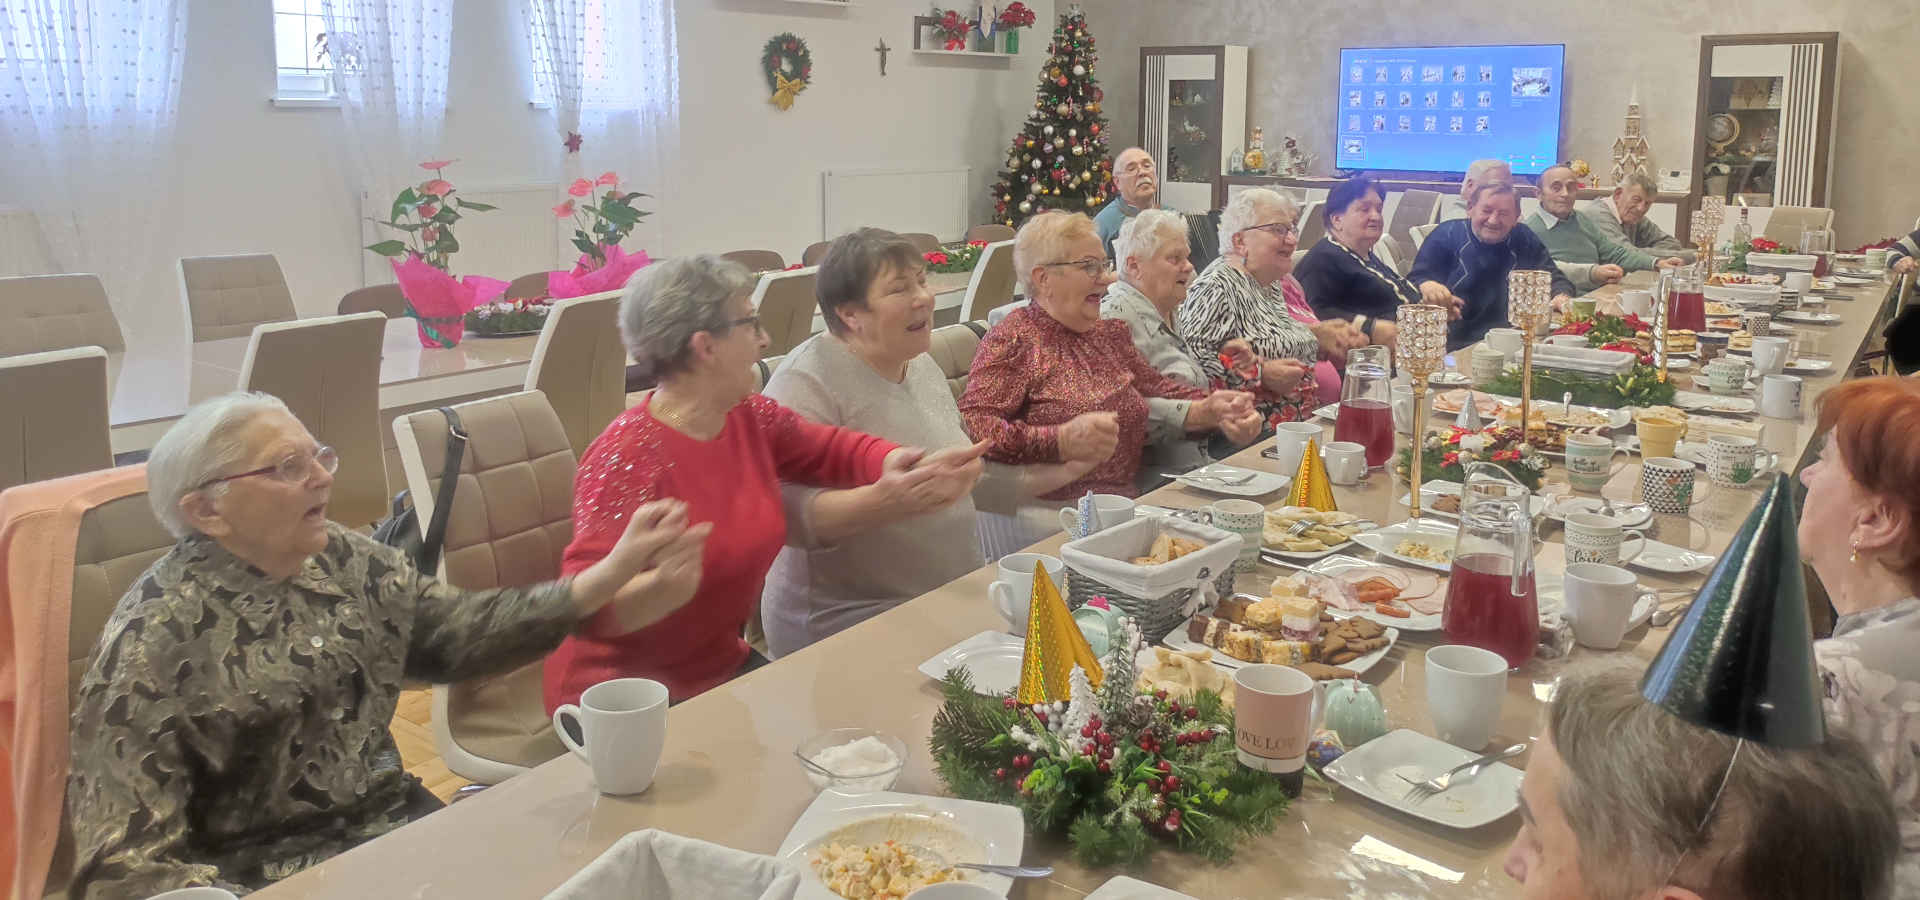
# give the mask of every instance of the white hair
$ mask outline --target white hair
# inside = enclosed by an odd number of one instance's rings
[[[723,333],[731,321],[726,302],[752,286],[753,277],[742,265],[708,253],[659,261],[641,270],[628,283],[620,300],[620,324],[623,341],[639,372],[650,381],[672,374],[685,365],[691,339],[697,332]]]
[[[1079,239],[1098,236],[1092,220],[1084,214],[1053,210],[1036,215],[1021,226],[1016,235],[1013,250],[1013,260],[1017,278],[1021,291],[1031,296],[1031,272],[1035,267],[1051,262],[1059,262],[1068,244]]]
[[[1510,182],[1512,178],[1511,164],[1507,161],[1496,159],[1480,159],[1470,164],[1466,171],[1466,178],[1471,180],[1478,184],[1487,184],[1489,179]],[[1505,172],[1503,176],[1495,176],[1494,172]]]
[[[1147,259],[1157,255],[1170,243],[1176,240],[1187,242],[1187,228],[1185,216],[1171,210],[1153,209],[1143,211],[1124,222],[1114,242],[1115,258],[1121,277],[1125,278],[1125,261],[1131,258]]]
[[[265,413],[278,412],[293,417],[283,401],[272,395],[256,392],[232,392],[193,405],[156,443],[149,454],[146,472],[149,501],[158,521],[177,539],[195,532],[181,515],[180,504],[185,497],[247,459],[250,449],[240,438],[246,426]],[[225,492],[227,483],[205,488],[215,496]]]
[[[1220,252],[1224,255],[1232,253],[1232,239],[1234,235],[1255,225],[1262,212],[1277,213],[1297,223],[1298,209],[1289,196],[1267,188],[1252,188],[1242,191],[1231,198],[1221,214],[1218,236]]]
[[[1620,184],[1616,186],[1616,190],[1628,188],[1637,188],[1647,195],[1649,200],[1657,199],[1659,187],[1656,181],[1650,176],[1642,172],[1634,172],[1628,174]]]

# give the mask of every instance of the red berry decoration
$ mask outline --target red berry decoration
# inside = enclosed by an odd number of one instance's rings
[[[1113,736],[1110,732],[1101,731],[1095,735],[1096,741],[1103,746],[1111,746],[1114,742]]]
[[[1197,709],[1189,708],[1185,712],[1185,718],[1189,720],[1193,720],[1197,719],[1198,715]]]
[[[1048,715],[1044,712],[1036,712],[1035,715],[1039,723],[1044,725],[1048,724]]]
[[[993,776],[998,780],[1005,781],[1009,775],[1005,768],[996,768],[994,771]]]
[[[1103,759],[1097,764],[1097,771],[1101,774],[1111,774],[1111,764],[1107,760]]]
[[[1113,748],[1110,746],[1099,748],[1098,756],[1102,760],[1110,760],[1113,755]]]
[[[1156,690],[1153,696],[1154,696],[1156,700],[1165,700],[1168,695],[1166,690]],[[1103,166],[1110,164],[1103,160]]]
[[[1167,773],[1171,772],[1172,767],[1170,762],[1166,760],[1160,760],[1158,763],[1156,768],[1162,773]]]
[[[1161,779],[1157,777],[1151,777],[1147,779],[1146,783],[1150,790],[1156,793],[1161,792],[1162,783]]]
[[[1010,710],[1015,709],[1018,705],[1018,701],[1012,697],[1003,698],[1003,708]]]
[[[1093,738],[1097,732],[1093,724],[1090,723],[1081,729],[1081,737]]]
[[[1169,775],[1164,779],[1163,783],[1166,790],[1170,792],[1178,791],[1181,785],[1180,779],[1174,775]]]

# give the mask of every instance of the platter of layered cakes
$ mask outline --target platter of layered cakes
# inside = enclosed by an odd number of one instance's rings
[[[1341,591],[1339,579],[1301,573],[1276,579],[1267,598],[1241,593],[1218,601],[1211,610],[1192,616],[1184,628],[1177,628],[1161,642],[1171,649],[1191,653],[1210,652],[1212,663],[1229,669],[1252,663],[1287,665],[1299,669],[1319,681],[1358,676],[1384,660],[1399,636],[1399,630],[1363,616],[1335,616],[1324,597]],[[1384,583],[1372,586],[1374,596],[1390,603],[1400,590]],[[1359,591],[1345,591],[1358,597]]]

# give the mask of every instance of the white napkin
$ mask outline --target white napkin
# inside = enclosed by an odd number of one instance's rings
[[[651,900],[793,900],[801,880],[800,872],[779,860],[665,832],[651,829],[629,833],[549,895],[545,900],[600,900],[641,897]]]

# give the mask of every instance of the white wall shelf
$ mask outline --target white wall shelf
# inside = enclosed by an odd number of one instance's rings
[[[1011,54],[988,51],[958,50],[919,48],[910,51],[916,55],[960,57],[992,58],[1004,61],[1016,58],[1019,54]]]
[[[845,0],[780,0],[780,2],[791,4],[846,8],[852,8],[859,5]]]

